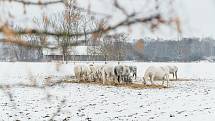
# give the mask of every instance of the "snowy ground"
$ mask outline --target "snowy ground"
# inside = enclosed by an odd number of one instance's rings
[[[0,86],[0,120],[31,120],[35,121],[42,120],[48,120],[52,118],[56,120],[69,120],[73,121],[86,120],[100,121],[119,120],[128,120],[173,121],[215,121],[215,79],[214,70],[215,64],[211,63],[170,63],[179,67],[179,78],[194,79],[196,80],[184,81],[176,81],[170,82],[171,87],[163,89],[144,89],[138,90],[121,87],[104,86],[88,84],[67,83],[45,88],[15,86],[17,87]],[[73,75],[73,63],[66,64],[46,63],[0,63],[0,85],[12,85],[20,83],[28,84],[35,83],[42,86],[48,79],[53,80],[58,80]],[[164,65],[168,63],[126,63],[138,66],[138,76],[141,77],[146,67],[152,65]]]

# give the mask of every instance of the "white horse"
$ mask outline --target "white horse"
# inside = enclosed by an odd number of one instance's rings
[[[105,64],[102,69],[102,78],[103,84],[106,84],[111,81],[111,82],[115,82],[116,77],[115,76],[114,70],[114,66],[109,64]]]
[[[178,67],[176,66],[172,66],[168,65],[167,67],[169,68],[169,73],[173,75],[173,79],[175,76],[177,81],[177,75]]]
[[[145,85],[147,83],[145,82],[149,79],[151,82],[152,85],[153,83],[153,81],[156,80],[163,80],[162,83],[163,86],[164,84],[164,80],[167,80],[167,88],[169,85],[169,68],[166,66],[161,66],[157,67],[153,66],[151,66],[147,68],[145,72],[145,74],[143,78],[144,82]]]
[[[89,81],[91,78],[90,79],[91,75],[91,71],[88,65],[75,65],[74,70],[75,76],[78,81],[78,82],[83,81]]]
[[[83,76],[82,71],[81,65],[75,65],[74,70],[75,76],[79,83],[83,78],[82,74]]]
[[[97,69],[96,67],[97,71],[96,72],[98,80],[101,81],[102,79],[102,77],[104,65],[97,65]]]
[[[115,65],[114,72],[117,78],[118,82],[119,83],[123,82],[130,83],[132,82],[133,72],[133,70],[131,70],[130,66],[124,65],[117,65],[116,67]]]
[[[133,74],[129,66],[125,65],[123,67],[123,71],[122,75],[123,81],[127,83],[131,83],[132,82],[132,78],[130,78],[134,75]]]
[[[122,80],[123,70],[123,66],[121,65],[116,65],[114,68],[114,73],[117,78],[118,83],[120,83]]]
[[[89,65],[90,71],[90,75],[88,76],[92,76],[89,78],[93,81],[96,81],[97,77],[97,66],[93,64],[91,64]]]
[[[102,73],[104,65],[103,67],[103,65],[99,65],[91,64],[90,66],[91,72],[91,76],[94,82],[95,81],[101,81],[102,79]]]
[[[133,78],[136,80],[137,76],[137,67],[135,66],[130,66],[132,65],[129,66],[130,70],[131,73]]]

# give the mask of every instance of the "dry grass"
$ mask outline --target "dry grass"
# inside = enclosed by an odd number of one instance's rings
[[[115,85],[113,86],[120,87],[124,87],[134,89],[150,89],[159,88],[157,89],[168,88],[166,86],[160,85],[147,85],[135,83],[130,83],[128,84],[121,84]]]
[[[195,81],[197,79],[191,79],[179,78],[180,79],[175,80],[177,79],[170,79],[170,81]]]
[[[145,85],[140,82],[128,83],[116,84],[118,83],[112,83],[104,85],[100,82],[102,81],[98,82],[78,82],[75,78],[74,76],[71,80],[64,80],[64,83],[73,83],[88,84],[96,85],[107,86],[122,87],[128,88],[131,89],[156,89],[169,88],[163,85],[156,84],[152,85],[148,84]],[[190,81],[195,81],[195,79],[191,79],[179,78],[178,80],[174,79],[170,79],[170,81],[175,82]]]
[[[79,82],[74,78],[76,77],[72,77],[72,78],[64,80],[63,84],[64,83],[73,83],[88,84],[96,85],[107,86],[122,87],[132,89],[158,89],[169,88],[164,85],[156,84],[152,84],[154,85],[148,84],[144,85],[144,84],[140,82],[126,83],[119,84],[115,83],[111,83],[109,84],[103,85],[101,81],[99,82]],[[170,79],[171,82],[169,83],[173,82],[177,82],[180,83],[178,82],[189,81],[195,81],[198,79],[192,79],[178,78],[177,80],[175,79]],[[162,80],[158,80],[159,82]]]
[[[145,85],[140,83],[125,83],[119,84],[115,83],[103,85],[101,82],[77,82],[77,80],[64,80],[64,83],[73,83],[88,84],[96,85],[107,86],[122,87],[128,88],[131,89],[158,89],[167,88],[166,86],[160,85],[147,85],[149,84]]]

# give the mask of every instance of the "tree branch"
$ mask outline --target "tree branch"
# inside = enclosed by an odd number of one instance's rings
[[[84,36],[85,34],[89,35],[90,34],[95,34],[101,32],[108,32],[116,29],[120,27],[134,25],[132,24],[143,23],[151,22],[153,20],[160,19],[160,15],[158,14],[154,15],[153,15],[147,18],[135,18],[132,20],[128,20],[127,18],[124,20],[115,25],[101,28],[101,27],[98,29],[92,31],[76,33],[74,34],[75,33],[58,32],[57,33],[55,32],[47,31],[43,30],[43,31],[35,29],[26,29],[15,31],[17,30],[13,30],[13,34],[14,33],[17,35],[23,35],[27,34],[42,35],[55,36],[59,37],[66,36],[72,37],[77,36]],[[4,34],[4,29],[5,25],[1,26],[0,27],[0,32],[3,32]]]
[[[15,2],[26,5],[40,5],[45,6],[54,4],[63,3],[64,3],[64,0],[50,1],[45,2],[41,2],[40,0],[37,2],[28,1],[20,0],[2,0],[0,1],[7,2]]]

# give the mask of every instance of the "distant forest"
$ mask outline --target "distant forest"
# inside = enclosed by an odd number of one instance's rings
[[[97,46],[97,49],[91,52],[88,52],[88,55],[78,55],[78,60],[76,55],[67,55],[72,57],[67,58],[66,61],[72,61],[76,60],[81,61],[143,61],[166,62],[170,61],[187,62],[204,60],[215,61],[215,40],[212,38],[183,38],[179,41],[173,40],[169,40],[155,39],[147,38],[139,40],[135,40],[132,42],[128,42],[128,38],[119,35],[112,37],[108,36],[102,41],[96,44],[89,43],[84,46]],[[32,48],[15,45],[0,45],[0,60],[3,61],[43,61],[62,60],[61,56],[58,55],[59,58],[57,58],[53,55],[49,55],[49,59],[47,59],[43,52],[43,48]],[[33,40],[29,42],[34,43]],[[52,57],[53,56],[53,60]]]
[[[160,62],[174,61],[185,62],[196,61],[205,60],[214,61],[215,51],[215,40],[211,38],[205,38],[199,39],[201,38],[182,38],[182,39],[178,41],[172,40],[163,40],[159,39],[155,40],[149,38],[144,40],[144,51],[138,53],[137,51],[133,51],[136,52],[132,54],[128,57],[134,57],[136,61],[137,60],[151,61]]]

